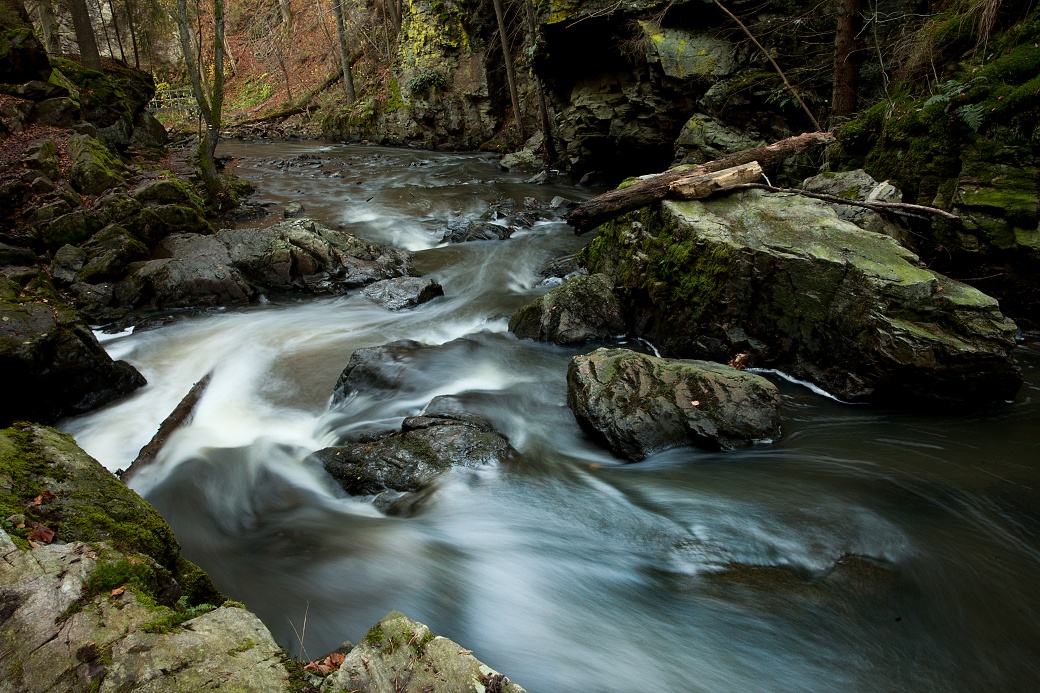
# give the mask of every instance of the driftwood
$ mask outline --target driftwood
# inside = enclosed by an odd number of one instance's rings
[[[715,172],[756,161],[764,168],[772,166],[812,146],[829,144],[835,141],[834,135],[826,132],[813,132],[790,137],[763,147],[743,150],[692,168],[673,170],[640,179],[626,187],[610,191],[581,203],[568,216],[567,221],[579,235],[592,229],[600,224],[626,212],[641,208],[669,196],[671,183],[682,178]]]
[[[755,183],[763,174],[762,168],[757,161],[712,173],[688,176],[674,181],[669,185],[669,190],[672,196],[682,199],[700,199],[708,197],[720,190],[743,184]]]
[[[212,371],[196,382],[193,386],[167,418],[162,422],[153,438],[139,451],[138,455],[128,469],[116,473],[125,484],[139,471],[153,462],[172,433],[188,421],[210,381],[212,376]]]

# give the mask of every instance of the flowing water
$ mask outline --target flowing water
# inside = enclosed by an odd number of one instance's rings
[[[159,329],[114,337],[105,346],[140,369],[150,384],[127,400],[62,425],[91,453],[112,469],[126,467],[193,383],[211,369],[215,374],[191,425],[175,434],[156,465],[136,477],[133,485],[168,518],[187,556],[206,568],[220,589],[258,613],[282,645],[316,659],[347,639],[358,642],[373,623],[394,608],[430,625],[534,693],[665,691],[1040,691],[1040,350],[1026,343],[1017,352],[1028,381],[1013,405],[996,411],[958,416],[913,415],[845,405],[776,378],[784,396],[782,438],[774,445],[724,454],[674,449],[637,464],[622,464],[583,436],[566,405],[565,371],[576,350],[514,339],[505,327],[508,315],[543,292],[538,267],[587,243],[559,222],[543,222],[507,241],[440,246],[439,231],[453,218],[478,215],[496,200],[588,196],[582,189],[525,184],[484,155],[432,153],[371,147],[227,143],[223,152],[243,158],[239,169],[271,202],[301,201],[309,216],[344,225],[364,239],[417,250],[416,267],[443,284],[447,296],[410,311],[390,313],[356,295],[280,302],[183,318]],[[451,472],[414,500],[409,517],[384,517],[366,500],[347,497],[306,455],[363,426],[398,422],[441,394],[458,394],[509,437],[522,459],[499,468]],[[404,338],[419,340],[404,388],[389,399],[356,398],[329,412],[331,390],[354,349]],[[298,167],[278,163],[303,154],[322,157]],[[869,557],[837,567],[841,556]]]

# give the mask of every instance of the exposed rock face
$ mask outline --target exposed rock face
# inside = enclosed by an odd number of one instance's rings
[[[350,651],[338,672],[329,677],[322,689],[323,693],[344,693],[349,690],[364,693],[381,693],[385,691],[399,691],[403,693],[422,693],[430,690],[439,693],[471,693],[478,691],[501,693],[524,693],[524,689],[483,664],[459,644],[440,636],[433,635],[428,627],[395,611],[387,615],[367,633],[362,643]]]
[[[423,415],[405,418],[400,430],[374,439],[368,438],[346,446],[325,448],[313,454],[328,472],[352,495],[373,495],[388,490],[407,492],[417,491],[426,483],[442,473],[456,467],[478,468],[497,464],[512,459],[518,454],[505,437],[494,431],[490,423],[478,417],[439,411],[436,398]]]
[[[114,400],[145,384],[144,377],[124,361],[113,362],[81,319],[59,296],[47,276],[38,267],[0,266],[0,368],[8,394],[0,404],[0,425],[19,419],[52,421],[60,416],[84,413]]]
[[[710,449],[728,449],[777,438],[779,433],[781,399],[777,388],[764,377],[711,362],[663,359],[623,349],[599,349],[591,353],[575,357],[568,368],[568,402],[580,425],[623,457],[636,462],[661,449],[690,444]]]
[[[751,365],[777,368],[850,401],[886,401],[902,405],[924,402],[973,407],[1013,399],[1022,378],[1013,356],[1015,325],[1001,314],[996,301],[967,286],[921,267],[916,257],[885,235],[867,232],[841,220],[826,204],[793,196],[766,194],[755,191],[702,202],[665,202],[659,211],[643,210],[605,225],[585,255],[591,271],[608,273],[620,285],[632,290],[637,330],[652,339],[666,356],[699,357],[726,362],[741,352],[751,353]]]
[[[575,276],[514,314],[509,321],[509,329],[520,338],[529,338],[561,344],[580,344],[588,341],[605,339],[627,333],[627,326],[621,301],[614,292],[614,282],[605,274]]]
[[[443,287],[433,280],[419,277],[400,277],[378,281],[368,286],[362,291],[362,295],[369,300],[389,310],[400,310],[417,306],[430,301],[436,297],[444,295]]]

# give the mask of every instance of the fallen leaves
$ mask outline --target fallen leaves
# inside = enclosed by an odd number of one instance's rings
[[[42,544],[50,544],[53,540],[55,536],[55,532],[41,523],[35,523],[28,536],[30,543],[35,542]]]
[[[324,676],[329,674],[339,669],[345,659],[344,653],[332,653],[324,658],[310,662],[303,667],[305,671],[314,672]]]
[[[728,365],[733,368],[740,370],[743,370],[750,358],[750,353],[740,353],[731,360]]]
[[[40,506],[45,500],[53,499],[55,496],[55,494],[49,491],[45,491],[33,499],[32,504],[36,506]]]
[[[118,596],[124,593],[126,588],[124,584],[123,586],[118,587],[111,590],[111,596]]]

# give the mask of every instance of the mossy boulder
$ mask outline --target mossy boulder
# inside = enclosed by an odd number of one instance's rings
[[[6,530],[0,530],[0,645],[3,649],[5,674],[0,681],[0,691],[117,690],[194,691],[211,686],[228,690],[284,690],[288,688],[282,652],[257,617],[226,602],[200,568],[181,557],[173,531],[153,508],[75,444],[71,437],[48,428],[25,423],[0,432],[0,515],[18,515],[21,523],[5,522]]]
[[[519,310],[510,318],[509,329],[519,338],[529,338],[561,344],[579,344],[595,340],[601,340],[625,334],[628,329],[622,304],[614,290],[614,282],[605,274],[577,275]]]
[[[996,301],[976,290],[923,267],[916,256],[885,235],[864,231],[838,218],[826,204],[804,198],[751,191],[704,202],[666,202],[659,208],[642,210],[604,225],[584,256],[591,272],[603,272],[631,291],[630,307],[639,332],[653,340],[665,356],[703,358],[724,362],[746,352],[752,365],[777,369],[817,385],[843,400],[961,406],[978,406],[1012,400],[1021,384],[1021,373],[1013,357],[1016,326],[1001,313]]]
[[[393,690],[402,693],[423,693],[429,691],[440,693],[471,693],[478,691],[501,693],[524,693],[524,689],[482,663],[460,644],[443,637],[434,635],[426,625],[410,619],[394,610],[372,627],[366,634],[362,642],[350,651],[337,672],[330,676],[322,690],[328,693],[345,693],[349,691],[372,693]]]
[[[757,442],[770,442],[779,437],[781,399],[777,387],[762,376],[711,362],[660,358],[624,349],[599,349],[591,353],[574,357],[568,368],[568,403],[580,425],[622,457],[638,461],[657,451],[683,445],[692,445],[713,450],[739,448]]]
[[[0,404],[0,425],[20,419],[48,422],[63,416],[87,412],[127,394],[145,383],[144,378],[128,363],[121,361],[113,362],[81,319],[59,296],[49,278],[37,267],[8,266],[0,269],[0,369],[9,395]]]
[[[98,195],[112,188],[126,185],[122,173],[124,168],[122,163],[99,141],[88,135],[73,135],[68,138],[67,153],[72,162],[67,174],[69,181],[77,192],[86,195]]]
[[[27,13],[21,3],[6,2],[0,10],[0,83],[18,84],[35,80],[48,81],[51,71],[46,52],[34,33],[32,24]]]

